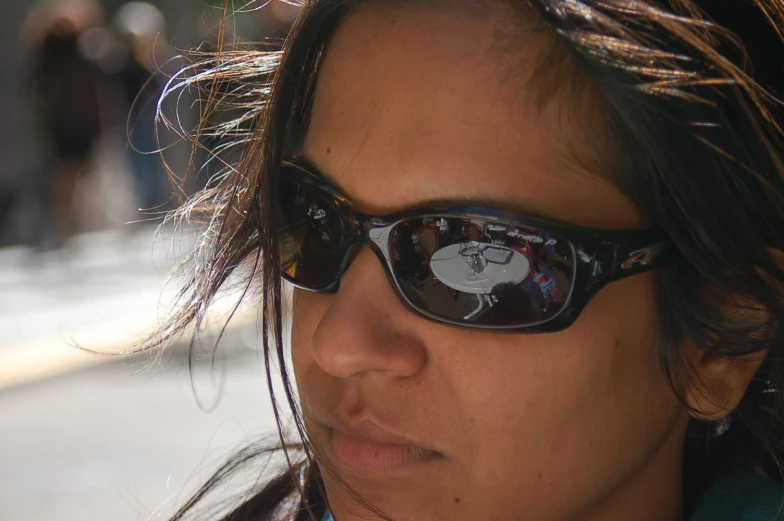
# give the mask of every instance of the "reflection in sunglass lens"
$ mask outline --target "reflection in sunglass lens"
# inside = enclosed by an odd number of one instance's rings
[[[482,221],[454,215],[430,215],[396,223],[391,227],[387,244],[391,273],[407,302],[427,315],[455,323],[491,327],[523,327],[545,322],[562,311],[570,298],[575,276],[574,249],[570,242],[559,236],[540,229],[497,220]],[[280,248],[280,264],[285,276],[300,286],[313,289],[328,288],[338,275],[343,257],[354,233],[346,229],[335,200],[330,193],[311,183],[294,181],[283,177],[280,182],[276,223]]]
[[[304,286],[316,288],[328,284],[338,269],[338,257],[343,231],[341,222],[335,211],[334,204],[324,193],[314,186],[304,183],[295,183],[281,178],[280,187],[278,222],[280,257],[281,268],[286,275]]]
[[[431,216],[399,223],[392,232],[390,242],[395,276],[409,302],[426,313],[455,322],[477,325],[518,327],[536,324],[553,317],[563,309],[571,291],[575,272],[573,247],[564,239],[535,228],[527,228],[501,222],[484,222],[449,216]]]

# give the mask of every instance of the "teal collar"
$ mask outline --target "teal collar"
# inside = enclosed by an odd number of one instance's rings
[[[729,474],[716,481],[701,498],[696,511],[689,521],[784,521],[784,485],[763,477],[752,471],[743,471]]]

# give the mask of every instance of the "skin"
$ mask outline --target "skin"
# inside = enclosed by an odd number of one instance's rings
[[[316,448],[327,445],[330,431],[320,423],[336,410],[355,415],[370,414],[397,432],[442,455],[436,462],[384,476],[362,476],[340,471],[340,479],[387,514],[400,521],[483,520],[565,521],[570,520],[676,520],[682,518],[681,452],[689,416],[665,381],[656,352],[655,273],[639,275],[606,286],[589,304],[572,328],[553,334],[500,334],[468,331],[434,323],[409,312],[394,293],[377,258],[365,247],[352,263],[335,295],[294,292],[293,364],[308,435]],[[591,131],[565,115],[565,102],[556,96],[547,106],[534,106],[529,77],[533,59],[549,41],[539,33],[521,39],[518,53],[505,52],[498,44],[498,35],[508,30],[502,17],[473,18],[464,13],[372,7],[351,14],[330,43],[319,81],[304,153],[365,212],[383,214],[438,200],[474,201],[478,198],[566,222],[610,229],[646,228],[639,210],[599,171],[586,171],[567,158],[564,150],[582,150]],[[330,505],[338,521],[373,518],[329,471],[324,473]]]

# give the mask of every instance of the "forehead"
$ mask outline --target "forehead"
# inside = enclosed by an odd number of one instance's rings
[[[538,215],[589,226],[619,228],[640,226],[641,219],[634,205],[599,171],[580,170],[571,159],[588,138],[581,126],[564,118],[557,101],[543,108],[534,103],[530,76],[547,40],[536,34],[513,38],[510,25],[492,16],[473,18],[461,13],[374,7],[351,13],[329,44],[318,82],[304,153],[339,185],[350,198],[371,213],[388,213],[435,200],[493,201],[510,208],[520,208]],[[511,42],[517,42],[516,52],[510,52]]]

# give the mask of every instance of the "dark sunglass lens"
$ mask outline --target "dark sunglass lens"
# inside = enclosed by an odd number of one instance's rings
[[[341,222],[335,209],[334,202],[330,200],[329,196],[313,185],[306,183],[297,183],[283,178],[280,182],[278,225],[281,269],[292,281],[305,286],[315,288],[327,285],[338,271],[338,260],[343,232]]]
[[[394,270],[405,295],[412,304],[430,314],[456,322],[485,326],[521,327],[544,322],[562,310],[571,292],[575,269],[573,247],[565,239],[535,228],[526,228],[500,222],[471,220],[445,216],[435,216],[403,222],[396,226],[391,237],[391,247]]]

